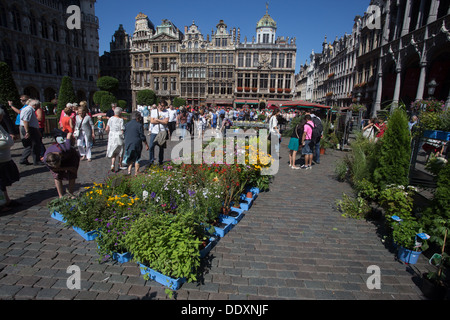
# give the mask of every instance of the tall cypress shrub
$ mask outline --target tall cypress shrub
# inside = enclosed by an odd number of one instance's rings
[[[62,79],[59,91],[57,107],[57,114],[59,118],[59,116],[65,107],[67,103],[72,103],[77,102],[77,98],[74,91],[72,83],[72,79],[68,76],[64,76]]]
[[[408,124],[408,118],[405,111],[403,109],[397,108],[392,114],[388,122],[386,131],[381,139],[380,153],[378,159],[378,163],[374,171],[374,181],[381,189],[390,184],[401,185],[405,186],[409,184],[409,170],[411,151],[410,142],[411,144],[411,139]]]
[[[8,101],[13,101],[13,105],[17,108],[21,109],[20,96],[18,90],[12,75],[11,70],[8,64],[0,61],[0,104],[4,105],[6,109],[10,114],[11,119],[15,119],[17,114],[10,108],[8,106]]]

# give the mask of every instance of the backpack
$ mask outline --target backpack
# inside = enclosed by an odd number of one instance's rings
[[[315,127],[318,129],[319,133],[319,140],[320,142],[320,138],[322,131],[323,133],[323,126],[321,121],[320,118],[316,117],[312,117],[312,121],[313,121]]]
[[[305,124],[309,126],[312,128],[311,142],[312,144],[316,144],[320,141],[321,137],[321,132],[317,126],[312,126],[308,123]]]

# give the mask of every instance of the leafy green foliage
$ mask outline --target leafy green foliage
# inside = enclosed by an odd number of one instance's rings
[[[175,108],[178,107],[185,106],[186,104],[186,100],[180,97],[175,97],[173,101],[173,103],[172,103]]]
[[[58,95],[57,114],[58,118],[64,108],[66,107],[67,103],[72,103],[77,102],[77,98],[72,84],[72,79],[68,76],[64,76],[62,79]]]
[[[103,95],[101,98],[100,108],[102,112],[105,112],[112,108],[111,107],[112,103],[117,103],[117,100],[115,96],[111,94],[107,94],[109,95]]]
[[[7,63],[0,61],[0,104],[6,107],[8,106],[8,101],[12,101],[14,106],[16,107],[20,106],[19,93],[17,87],[15,83],[9,66]],[[11,118],[14,119],[16,114],[12,109],[8,108],[4,111],[9,110]]]
[[[97,79],[97,86],[100,90],[105,91],[112,93],[116,92],[118,88],[119,84],[119,80],[113,77],[109,76],[104,76]]]
[[[144,90],[138,91],[136,95],[136,101],[138,105],[145,105],[149,106],[154,104],[157,103],[156,95],[155,95],[154,91],[146,89]]]
[[[409,181],[409,167],[411,152],[411,138],[408,125],[408,121],[406,113],[398,107],[393,113],[389,120],[387,127],[381,142],[381,147],[378,156],[379,158],[377,166],[374,171],[374,181],[381,189],[385,186],[390,184],[403,185],[407,185]]]
[[[368,215],[371,210],[371,208],[365,199],[359,196],[355,198],[351,198],[351,197],[344,193],[343,195],[343,199],[336,202],[337,206],[342,213],[342,216],[356,219],[360,219],[364,218]]]

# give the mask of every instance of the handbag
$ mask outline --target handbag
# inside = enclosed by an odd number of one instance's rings
[[[76,140],[78,138],[80,134],[80,130],[82,123],[84,119],[85,118],[82,118],[78,127],[76,128],[75,129],[73,135]]]
[[[167,132],[164,127],[162,130],[160,129],[154,140],[155,144],[156,144],[161,147],[164,147],[166,143],[167,139],[168,141],[168,136]],[[159,111],[157,111],[158,113],[158,119],[159,117]]]

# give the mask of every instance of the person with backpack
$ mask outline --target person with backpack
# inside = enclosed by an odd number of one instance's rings
[[[310,114],[315,127],[316,132],[317,130],[315,141],[313,141],[315,145],[314,144],[313,156],[313,160],[316,164],[320,164],[320,141],[323,135],[323,127],[321,119],[316,115],[313,113]]]
[[[307,114],[305,117],[306,122],[303,129],[302,142],[302,155],[304,155],[305,159],[305,163],[299,168],[304,169],[311,169],[312,160],[313,156],[314,143],[312,142],[313,136],[313,134],[314,124],[312,120],[311,115]]]

